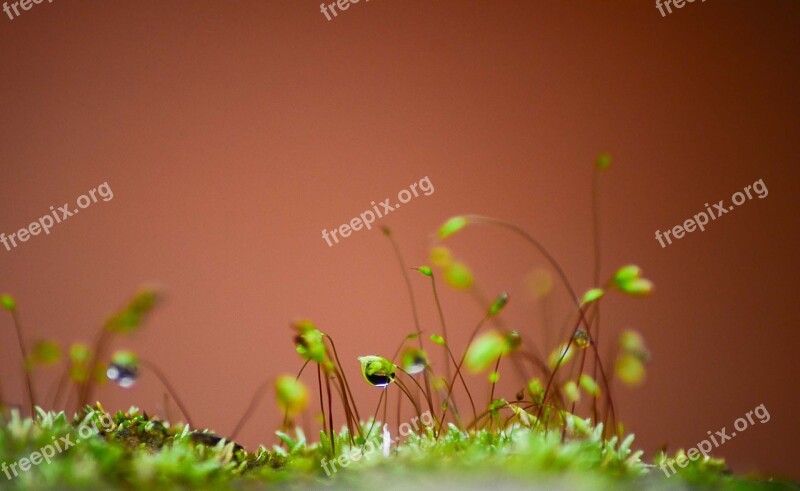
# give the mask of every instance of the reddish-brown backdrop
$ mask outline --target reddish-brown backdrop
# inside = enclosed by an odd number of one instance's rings
[[[134,349],[167,371],[202,425],[228,433],[260,382],[299,369],[287,322],[299,316],[310,317],[337,340],[353,380],[358,380],[357,354],[388,354],[413,327],[404,286],[388,244],[378,231],[359,232],[330,249],[320,235],[427,175],[436,188],[431,196],[414,200],[379,223],[391,226],[410,263],[426,263],[431,232],[452,213],[473,212],[508,218],[536,234],[557,255],[579,291],[591,287],[591,163],[598,151],[609,150],[616,160],[602,182],[603,272],[635,260],[658,285],[657,295],[644,301],[610,297],[603,316],[605,339],[628,327],[643,332],[653,355],[645,387],[615,391],[621,414],[644,448],[691,446],[763,402],[772,416],[716,450],[738,472],[753,470],[798,477],[797,373],[798,317],[794,293],[798,272],[798,26],[800,11],[795,1],[692,3],[663,19],[650,2],[361,1],[329,23],[313,1],[193,1],[55,2],[39,4],[12,21],[0,15],[0,211],[0,231],[8,234],[107,180],[115,196],[9,252],[0,248],[0,290],[16,295],[29,340],[47,335],[64,343],[91,339],[103,319],[145,281],[163,284],[169,299],[142,332],[115,345]],[[472,266],[487,292],[511,291],[507,321],[529,335],[542,329],[524,279],[543,259],[506,232],[475,228],[452,240],[452,248]],[[663,250],[654,238],[656,229],[667,229],[761,178],[770,192]],[[132,391],[104,387],[99,396],[111,410],[136,404],[157,413],[163,397],[158,382],[146,375]],[[23,398],[10,319],[0,318],[0,371],[7,394],[17,402]],[[465,294],[447,291],[442,298],[459,350],[481,311]],[[244,444],[272,443],[279,416],[268,397],[241,439]],[[415,281],[426,332],[439,330],[425,281]],[[359,384],[355,395],[369,408],[377,401],[377,391]],[[37,378],[37,391],[43,395],[56,379],[52,369]],[[508,398],[520,382],[507,372]],[[568,307],[560,290],[560,319]]]

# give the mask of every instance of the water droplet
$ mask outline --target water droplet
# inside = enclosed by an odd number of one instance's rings
[[[126,366],[120,364],[112,363],[108,368],[106,374],[109,379],[123,388],[130,388],[135,384],[138,378],[138,368]]]
[[[401,357],[403,370],[412,375],[420,373],[424,371],[427,365],[427,358],[425,353],[421,350],[409,347],[405,349]]]
[[[392,383],[395,377],[393,374],[391,375],[383,373],[376,373],[372,374],[366,374],[366,378],[369,383],[374,386],[380,388],[386,387]]]
[[[387,359],[382,357],[370,355],[370,356],[357,357],[361,364],[362,374],[367,382],[371,385],[380,388],[384,388],[394,382],[396,375],[396,366]]]
[[[589,346],[591,342],[589,335],[585,328],[581,327],[581,328],[577,329],[573,337],[573,341],[575,345],[579,348],[583,349]]]

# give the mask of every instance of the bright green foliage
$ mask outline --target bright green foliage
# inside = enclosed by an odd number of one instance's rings
[[[601,288],[592,288],[585,293],[581,300],[581,304],[584,305],[594,302],[600,299],[604,295],[605,291]]]
[[[467,218],[463,216],[456,216],[449,219],[439,228],[438,233],[439,238],[446,238],[454,234],[464,228],[469,223]]]
[[[487,315],[491,317],[496,315],[501,312],[507,303],[509,298],[508,292],[502,292],[493,302],[489,308]]]
[[[663,464],[668,472],[672,473],[672,468],[676,471],[681,479],[694,484],[711,487],[719,485],[719,476],[723,475],[726,471],[725,461],[710,456],[706,457],[701,454],[693,459],[688,458],[686,451],[683,449],[679,449],[670,457],[661,451],[654,456],[654,464],[660,468]],[[751,489],[797,489],[796,485],[790,488],[784,483],[776,482],[772,488],[763,488],[752,483],[740,482],[736,489],[744,490]]]
[[[82,343],[75,343],[70,347],[69,356],[71,361],[75,363],[84,363],[88,362],[91,356],[91,349],[86,345]]]
[[[309,320],[302,320],[292,324],[298,334],[295,338],[296,348],[297,353],[305,360],[311,360],[325,367],[329,367],[331,363],[328,357],[327,350],[324,343],[324,333],[317,329],[313,323]]]
[[[415,268],[415,269],[422,274],[426,276],[431,277],[432,275],[432,271],[430,267],[428,266],[421,266],[417,268]]]
[[[640,278],[642,274],[642,271],[640,267],[636,265],[626,265],[617,270],[614,276],[613,280],[616,286],[618,287],[623,284],[634,279]]]
[[[112,359],[113,364],[128,368],[132,368],[134,369],[138,367],[139,361],[138,356],[134,353],[130,351],[118,351],[113,354]]]
[[[642,278],[637,278],[624,283],[619,287],[622,292],[632,296],[646,296],[652,294],[654,287],[653,283],[650,280]]]
[[[567,343],[563,343],[556,348],[550,355],[548,359],[548,364],[551,369],[555,369],[557,367],[565,364],[570,361],[574,354],[573,343],[571,343],[568,348]]]
[[[642,269],[635,265],[627,265],[619,269],[615,274],[612,280],[612,285],[620,291],[631,296],[646,296],[651,294],[654,289],[653,283],[649,280],[641,277]]]
[[[444,273],[447,284],[456,289],[467,290],[471,288],[474,282],[474,279],[471,271],[465,264],[458,262],[453,262],[445,268]]]
[[[647,467],[641,460],[641,452],[632,450],[632,434],[621,442],[615,437],[604,441],[601,424],[595,427],[583,419],[566,414],[567,438],[562,441],[562,430],[545,431],[535,426],[536,416],[498,398],[489,408],[496,413],[513,415],[517,423],[507,430],[478,430],[468,433],[449,425],[437,440],[431,427],[422,427],[393,448],[390,457],[382,457],[380,432],[373,432],[360,445],[352,446],[346,429],[336,435],[336,456],[331,458],[331,439],[322,432],[318,443],[308,442],[302,430],[276,433],[280,446],[255,448],[251,452],[210,432],[192,432],[182,424],[175,425],[149,417],[135,409],[108,417],[101,408],[89,408],[72,422],[62,413],[38,413],[35,422],[13,413],[8,421],[0,421],[0,462],[14,463],[62,437],[81,442],[9,481],[0,473],[5,488],[21,489],[259,489],[267,487],[317,489],[321,488],[367,490],[385,489],[388,475],[394,487],[417,488],[420,482],[448,482],[448,489],[473,488],[632,490],[677,488],[692,489],[691,483],[704,486],[697,489],[742,490],[794,489],[787,483],[754,481],[726,475],[723,460],[701,458],[691,463],[668,480],[658,467]],[[333,460],[355,451],[363,452],[363,458],[335,468],[329,477]],[[78,434],[77,427],[96,425],[99,431],[84,439]],[[667,457],[659,453],[655,462],[659,466]],[[680,450],[673,457],[686,456]],[[370,424],[362,423],[365,433]]]
[[[291,416],[298,414],[304,410],[308,403],[309,396],[308,391],[304,384],[291,375],[283,375],[278,377],[275,383],[275,392],[276,400],[281,410]]]
[[[431,249],[430,256],[430,260],[432,264],[436,266],[441,268],[445,268],[452,263],[452,255],[451,251],[447,248],[443,246],[436,246]]]
[[[527,386],[527,390],[530,396],[532,401],[539,403],[541,402],[544,394],[544,386],[539,378],[533,378],[528,382]]]
[[[618,377],[625,383],[633,386],[640,385],[644,381],[646,369],[645,365],[650,358],[650,354],[645,345],[642,336],[636,332],[631,330],[627,330],[620,334],[619,343],[619,351],[615,367],[615,371]]]
[[[577,402],[580,398],[580,393],[579,389],[577,385],[574,381],[570,380],[564,384],[562,390],[565,396],[568,403],[572,403]]]
[[[645,376],[645,367],[641,360],[632,354],[625,353],[620,355],[617,360],[615,366],[615,371],[618,377],[625,383],[633,386],[640,385],[643,383]]]
[[[644,340],[640,333],[632,330],[626,330],[620,334],[619,343],[620,349],[626,352],[639,355],[639,356],[644,358],[649,357],[647,349],[645,346]]]
[[[578,383],[583,390],[588,394],[592,396],[597,396],[601,393],[600,388],[596,381],[588,374],[581,374]]]
[[[304,360],[323,367],[328,402],[320,395],[324,422],[304,417],[305,427],[324,428],[315,444],[288,417],[272,449],[260,447],[252,453],[210,432],[192,432],[186,425],[171,425],[134,410],[115,414],[111,426],[91,435],[50,462],[34,467],[6,485],[27,489],[214,489],[311,488],[358,489],[419,488],[422,482],[447,488],[536,489],[605,489],[686,488],[685,483],[702,483],[705,489],[757,489],[750,482],[724,475],[724,462],[706,458],[693,463],[666,484],[660,470],[641,462],[641,452],[632,451],[633,436],[605,439],[603,428],[566,410],[580,400],[582,391],[595,398],[606,389],[605,368],[602,386],[584,371],[585,352],[578,351],[592,345],[593,317],[586,315],[568,343],[559,344],[543,364],[535,344],[510,361],[523,365],[532,360],[541,378],[531,378],[523,389],[516,385],[516,400],[510,403],[490,388],[490,401],[470,399],[475,419],[471,422],[464,397],[450,397],[458,374],[445,376],[435,373],[424,350],[408,347],[401,354],[401,367],[409,374],[425,372],[425,377],[396,376],[397,367],[389,359],[374,355],[358,357],[363,378],[371,385],[383,389],[396,382],[397,390],[380,394],[384,404],[391,397],[407,398],[418,411],[451,408],[449,423],[444,414],[429,415],[433,423],[404,435],[385,457],[382,451],[384,435],[397,436],[396,425],[357,420],[366,413],[350,392],[350,385],[335,353],[334,343],[308,319],[294,323],[296,350]],[[64,414],[39,412],[34,422],[0,408],[0,462],[18,462],[59,437],[72,436],[80,422],[101,422],[106,414],[99,406],[83,409],[79,418],[69,422]],[[105,375],[122,387],[131,387],[137,379],[139,359],[131,352],[116,352],[107,371],[102,361],[90,367],[96,353],[81,343],[70,348],[69,378],[79,383]],[[501,376],[494,365],[523,345],[517,331],[508,331],[494,318],[498,331],[489,331],[475,339],[464,354],[465,369],[475,372],[490,370],[487,380],[495,385]],[[642,383],[649,354],[639,333],[625,331],[620,339],[614,374],[626,384]],[[586,305],[599,301],[610,288],[635,297],[651,294],[653,287],[637,265],[621,267],[605,286],[588,290],[581,299],[581,311],[593,313]],[[105,321],[105,331],[120,334],[134,333],[160,300],[154,290],[142,290],[125,307]],[[310,393],[298,376],[282,375],[275,382],[275,397],[281,410],[294,417],[308,407]],[[444,282],[457,289],[471,290],[475,281],[469,267],[455,260],[447,247],[433,247],[429,263],[443,270]],[[528,278],[534,298],[541,299],[552,292],[553,276],[542,270]],[[471,222],[466,215],[450,218],[437,232],[442,239],[455,234]],[[58,359],[55,345],[36,346],[30,358],[46,364]],[[501,293],[487,309],[485,317],[496,317],[508,303],[508,293]],[[372,447],[376,452],[346,466],[341,459]],[[14,313],[16,306],[12,297],[0,295],[0,307]],[[597,169],[606,170],[612,158],[605,153],[597,158]],[[543,252],[539,242],[514,226],[505,223]],[[570,361],[577,350],[582,361],[556,373],[556,369]],[[415,270],[433,280],[432,268],[422,265]],[[445,346],[444,337],[432,333],[431,342]],[[408,335],[404,341],[417,338],[420,332]],[[617,422],[617,435],[623,435],[623,427]],[[595,408],[594,419],[605,421]],[[325,476],[331,465],[335,476]],[[337,433],[336,424],[348,426]]]
[[[396,366],[387,359],[379,356],[370,355],[358,357],[361,367],[362,374],[364,378],[370,385],[381,388],[385,388],[395,381],[396,373]]]
[[[47,366],[55,364],[59,362],[61,354],[61,350],[57,343],[49,340],[43,340],[34,344],[30,357],[31,365]]]
[[[76,383],[81,383],[87,381],[89,369],[88,366],[91,356],[91,349],[86,345],[82,343],[75,343],[70,347],[69,356],[70,360],[69,373],[70,380]],[[101,378],[105,381],[105,375]]]
[[[0,307],[10,312],[14,312],[16,309],[16,301],[12,296],[4,294],[5,295],[0,295]]]
[[[148,314],[153,310],[159,299],[159,295],[154,290],[148,289],[143,289],[135,295],[127,306],[106,320],[105,329],[111,332],[122,334],[129,334],[138,330]]]
[[[505,336],[496,331],[490,331],[481,335],[470,344],[465,357],[465,365],[471,372],[476,373],[489,369],[501,357],[506,355],[509,351],[509,346]]]

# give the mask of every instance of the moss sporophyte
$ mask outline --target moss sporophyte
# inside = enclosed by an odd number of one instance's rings
[[[616,336],[602,332],[598,308],[610,295],[621,294],[637,301],[654,293],[653,284],[636,264],[623,265],[602,282],[597,214],[593,223],[593,283],[580,295],[544,242],[513,223],[478,215],[460,215],[444,221],[430,246],[430,265],[408,267],[393,230],[381,228],[400,268],[410,307],[410,320],[391,351],[343,359],[332,336],[335,326],[323,331],[309,318],[290,322],[291,338],[302,365],[295,374],[265,375],[235,427],[225,436],[198,430],[169,378],[154,362],[114,345],[142,329],[163,298],[160,290],[146,286],[101,325],[92,343],[75,342],[65,350],[52,340],[27,340],[17,301],[9,295],[0,295],[0,305],[9,321],[0,334],[14,338],[22,361],[20,368],[26,401],[21,410],[11,408],[0,386],[0,460],[11,463],[25,456],[19,453],[72,433],[83,423],[109,415],[100,404],[89,405],[108,379],[121,388],[158,381],[189,423],[170,423],[135,409],[109,416],[113,423],[46,465],[17,478],[21,487],[149,487],[178,482],[183,486],[246,485],[253,482],[311,482],[329,477],[333,462],[364,481],[348,480],[348,486],[370,485],[370,471],[384,458],[413,472],[473,472],[481,469],[534,482],[546,476],[570,474],[571,479],[587,479],[592,488],[614,488],[618,481],[645,483],[657,475],[632,447],[632,434],[626,437],[612,393],[645,382],[650,355],[640,331],[627,330]],[[509,327],[506,317],[519,314],[529,301],[505,292],[487,298],[474,271],[445,242],[470,229],[495,227],[526,243],[543,263],[521,278],[529,282],[537,308],[564,294],[571,304],[567,329],[547,323]],[[261,411],[259,403],[271,391],[283,416],[276,446],[248,451],[233,441]],[[680,478],[720,488],[751,482],[724,475],[724,463],[705,454],[679,469]],[[438,291],[442,282],[477,304],[479,314],[469,326],[448,324]],[[36,397],[37,372],[61,364],[63,371],[47,397]],[[355,396],[349,379],[357,369],[378,403],[368,409]],[[594,197],[602,174],[608,172],[612,159],[605,153],[595,162]],[[432,318],[423,317],[417,307],[421,290],[436,312]],[[372,449],[382,450],[353,466],[355,455],[372,455]],[[654,463],[664,463],[668,455],[659,453]],[[538,342],[544,332],[552,342]],[[427,422],[414,428],[407,421]],[[396,331],[387,325],[387,336]]]

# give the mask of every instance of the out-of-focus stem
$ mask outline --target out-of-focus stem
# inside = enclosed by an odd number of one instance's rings
[[[35,416],[35,396],[32,383],[30,371],[27,366],[29,361],[27,349],[25,347],[18,315],[16,310],[12,310],[11,312],[16,334],[21,355],[23,359],[22,362],[23,376],[25,384],[31,417]]]

